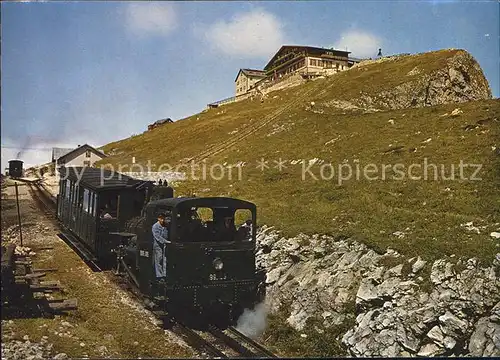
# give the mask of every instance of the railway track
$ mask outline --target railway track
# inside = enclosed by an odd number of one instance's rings
[[[56,221],[56,217],[55,213],[56,209],[56,199],[51,195],[48,192],[43,185],[39,181],[35,181],[21,180],[28,185],[29,192],[39,207],[49,219]]]
[[[58,281],[43,281],[48,272],[56,272],[58,269],[37,269],[33,268],[33,262],[29,255],[36,255],[30,251],[51,250],[52,247],[37,246],[34,249],[22,247],[17,248],[15,244],[10,244],[5,252],[2,253],[2,300],[4,295],[10,299],[6,304],[2,304],[2,308],[7,313],[25,313],[31,316],[42,316],[51,315],[71,310],[76,310],[78,305],[77,299],[69,299],[63,298],[57,299],[47,297],[47,294],[51,294],[55,292],[60,292],[64,290],[61,286]],[[31,181],[20,181],[27,183],[29,191],[37,205],[47,218],[52,222],[56,220],[54,214],[49,206],[49,198],[37,192],[36,188],[33,186]]]
[[[147,299],[131,283],[126,281],[122,276],[116,274],[112,271],[103,271],[108,276],[117,283],[140,302],[146,305],[154,317],[161,321],[163,328],[169,330],[186,341],[192,347],[203,353],[215,358],[243,357],[244,358],[273,358],[277,356],[255,341],[245,335],[233,327],[224,330],[211,325],[204,331],[192,329],[180,323],[161,310],[157,311],[148,306]],[[23,180],[29,186],[29,190],[34,200],[47,217],[59,224],[55,215],[56,207],[56,200],[43,186],[39,181],[33,181]],[[60,237],[81,256],[80,252],[74,246],[70,240],[68,243],[68,235]],[[89,265],[87,259],[82,259]]]
[[[57,202],[55,197],[48,192],[48,191],[39,180],[32,181],[20,179],[20,180],[28,185],[29,192],[39,208],[52,222],[57,224],[61,231],[57,236],[60,238],[78,254],[82,259],[94,272],[98,272],[102,271],[96,258],[84,247],[76,239],[57,219],[56,215],[57,207]]]
[[[270,123],[287,110],[300,103],[304,97],[311,94],[314,89],[307,89],[300,97],[293,100],[284,106],[275,111],[270,115],[269,115],[253,126],[247,128],[240,132],[235,136],[220,144],[213,145],[201,153],[185,160],[181,161],[181,163],[188,163],[194,161],[202,161],[223,151],[227,150],[241,141],[247,138]]]
[[[260,344],[245,335],[233,327],[224,330],[210,324],[205,330],[198,330],[190,328],[179,322],[162,310],[153,308],[148,302],[148,300],[132,283],[127,281],[122,277],[111,271],[105,271],[111,278],[114,282],[119,284],[122,288],[134,297],[138,302],[143,303],[153,316],[163,324],[163,328],[172,332],[181,338],[192,347],[203,353],[215,358],[232,358],[236,357],[241,358],[275,358],[277,356]]]

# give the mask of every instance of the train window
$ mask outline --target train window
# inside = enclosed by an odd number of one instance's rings
[[[99,198],[97,194],[95,192],[94,194],[94,216],[97,216],[98,214],[98,204]]]
[[[73,203],[74,205],[78,205],[79,193],[78,195],[79,189],[79,188],[75,183],[73,186]]]
[[[70,199],[70,203],[73,205],[75,201],[76,196],[75,191],[76,193],[76,187],[74,183],[72,182],[71,182]]]
[[[71,190],[71,181],[67,180],[65,181],[66,185],[65,194],[64,194],[66,199],[69,199],[70,198]]]
[[[67,183],[63,180],[61,180],[59,184],[60,196],[63,200],[65,198],[66,184]]]
[[[177,214],[176,224],[177,226],[178,241],[183,242],[193,242],[210,241],[213,219],[213,211],[209,208],[199,208],[193,207],[191,208],[180,209]]]
[[[206,223],[212,221],[213,221],[213,210],[210,208],[194,208],[193,207],[192,212],[193,217],[200,219],[202,223]]]
[[[96,194],[93,192],[91,192],[90,197],[90,212],[95,218],[96,214],[96,210],[95,212],[96,206]]]
[[[80,186],[78,188],[78,203],[77,203],[79,207],[84,207],[85,203],[85,191],[88,190]]]
[[[103,217],[104,213],[108,213],[112,218],[116,218],[118,214],[119,196],[120,195],[110,194],[103,194],[100,198],[100,207],[102,208],[98,209]]]
[[[84,188],[83,191],[83,200],[82,198],[83,209],[85,212],[89,212],[89,208],[90,192],[88,189]]]
[[[234,217],[235,223],[237,230],[237,240],[252,240],[253,231],[252,216],[252,212],[248,209],[236,209]]]

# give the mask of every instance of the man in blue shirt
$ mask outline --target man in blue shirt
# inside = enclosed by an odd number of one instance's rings
[[[165,214],[162,213],[158,215],[158,221],[152,226],[153,244],[153,252],[154,256],[153,258],[155,273],[157,278],[166,278],[166,263],[165,244],[170,243],[167,239],[168,239],[168,228],[167,230],[168,221],[166,218]]]

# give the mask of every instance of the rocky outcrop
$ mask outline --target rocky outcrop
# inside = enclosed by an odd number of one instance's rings
[[[489,317],[482,317],[475,323],[474,330],[470,338],[468,349],[472,356],[499,356],[500,336],[500,303],[497,303],[494,308],[493,308]]]
[[[270,228],[264,227],[258,233],[258,263],[267,269],[267,298],[271,309],[275,311],[285,304],[289,305],[288,324],[301,331],[309,318],[321,319],[324,327],[336,326],[345,323],[355,324],[342,336],[342,342],[350,354],[356,356],[404,356],[463,355],[487,356],[500,355],[499,327],[500,292],[499,281],[500,253],[491,267],[481,267],[475,259],[442,259],[429,263],[420,258],[406,259],[391,248],[385,254],[380,254],[360,243],[347,239],[337,239],[327,236],[310,236],[300,235],[294,238],[284,238]]]
[[[361,92],[359,97],[349,99],[349,108],[355,108],[384,110],[393,109],[401,109],[413,107],[420,107],[488,99],[492,98],[491,90],[479,64],[466,50],[456,50],[455,54],[444,60],[442,66],[438,69],[430,72],[420,69],[418,65],[406,74],[406,78],[398,85],[387,89],[383,88],[374,93]],[[381,62],[388,61],[404,61],[408,56],[378,60]],[[428,56],[433,54],[426,54],[408,55],[411,57]],[[338,107],[336,101],[324,105]],[[373,66],[371,62],[364,66]],[[352,70],[362,67],[358,66]]]

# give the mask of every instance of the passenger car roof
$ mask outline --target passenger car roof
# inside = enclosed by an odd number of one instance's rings
[[[256,205],[250,202],[243,200],[233,198],[225,197],[178,197],[176,198],[172,198],[162,199],[150,202],[148,206],[165,206],[175,208],[201,207],[222,208],[234,208],[256,210]]]
[[[79,183],[78,184],[86,188],[97,190],[122,189],[135,187],[146,182],[144,181],[135,179],[121,173],[105,169],[88,167],[61,167],[59,170],[61,179],[68,179]]]

